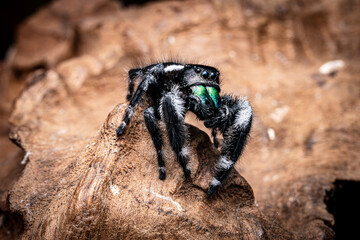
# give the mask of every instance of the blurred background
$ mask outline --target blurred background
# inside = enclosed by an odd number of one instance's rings
[[[284,228],[305,239],[348,239],[360,236],[356,228],[359,223],[354,220],[360,213],[357,193],[360,187],[360,0],[278,0],[274,1],[256,0],[133,1],[91,0],[38,0],[34,1],[14,0],[0,3],[0,75],[0,182],[0,238],[10,239],[23,231],[22,217],[11,209],[8,199],[8,192],[23,172],[27,158],[23,143],[13,144],[9,139],[12,129],[21,127],[30,131],[36,131],[39,136],[53,130],[49,127],[45,132],[34,127],[39,122],[61,126],[65,129],[86,127],[89,131],[77,133],[85,138],[93,137],[115,104],[124,102],[127,84],[126,73],[133,66],[168,59],[212,65],[221,70],[222,91],[248,97],[254,109],[255,117],[251,138],[245,153],[236,168],[252,186],[259,209],[282,224]],[[60,98],[50,106],[48,114],[32,116],[33,111],[14,104],[14,100],[38,81],[34,72],[54,70],[59,75],[74,100],[68,105]],[[208,131],[190,114],[186,121],[204,130]],[[71,117],[59,110],[71,109]],[[76,121],[74,116],[86,119],[85,123]],[[33,120],[24,122],[25,117]]]

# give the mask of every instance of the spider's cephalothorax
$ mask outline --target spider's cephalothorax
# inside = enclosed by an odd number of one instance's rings
[[[187,111],[193,112],[199,119],[204,121],[204,125],[212,130],[215,146],[218,147],[217,132],[220,131],[224,137],[221,154],[216,164],[214,176],[210,183],[208,194],[215,193],[232,168],[242,152],[251,127],[252,117],[252,110],[248,101],[226,95],[220,96],[219,73],[217,69],[209,66],[190,64],[183,64],[171,62],[166,62],[135,69],[129,70],[129,86],[127,98],[130,102],[127,108],[122,122],[117,131],[118,136],[122,135],[133,114],[134,108],[145,96],[148,100],[149,106],[144,112],[145,123],[154,143],[157,153],[159,168],[159,177],[162,181],[166,176],[162,149],[163,145],[162,136],[157,121],[161,119],[165,124],[168,137],[173,150],[184,172],[185,178],[189,178],[191,172],[188,166],[187,133],[184,118]],[[137,78],[141,81],[134,94],[134,82]]]

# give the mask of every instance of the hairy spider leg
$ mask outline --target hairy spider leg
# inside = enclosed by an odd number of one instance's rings
[[[117,128],[117,135],[120,136],[123,134],[126,127],[129,123],[134,111],[134,107],[139,103],[142,98],[143,94],[148,91],[149,86],[156,83],[156,79],[152,74],[148,73],[147,75],[146,73],[143,79],[139,85],[134,95],[131,99],[129,104],[126,109],[121,125]]]
[[[135,79],[139,78],[143,73],[143,69],[142,68],[138,68],[136,69],[131,69],[128,73],[128,92],[126,98],[129,102],[133,96],[134,86]]]
[[[248,137],[251,128],[252,118],[252,109],[248,101],[241,99],[230,99],[227,95],[223,102],[229,109],[229,113],[226,118],[231,118],[226,120],[222,122],[227,126],[220,126],[223,130],[224,141],[222,148],[221,155],[218,160],[215,167],[215,174],[211,181],[209,186],[208,193],[210,195],[214,194],[235,165],[236,162],[242,153]],[[231,124],[229,125],[229,121]]]
[[[161,133],[158,125],[156,121],[157,120],[155,113],[155,108],[153,107],[148,107],[144,112],[144,117],[146,126],[150,134],[157,153],[159,170],[159,179],[163,181],[166,177],[165,164],[164,162],[162,149],[163,145],[163,141]]]
[[[166,94],[161,100],[160,111],[161,117],[164,122],[166,126],[168,137],[173,150],[177,157],[177,159],[181,166],[182,166],[185,178],[189,178],[191,173],[190,169],[188,165],[188,149],[186,146],[187,135],[187,131],[186,127],[184,123],[184,118],[186,110],[185,107],[185,101],[181,98],[176,90],[174,90]]]

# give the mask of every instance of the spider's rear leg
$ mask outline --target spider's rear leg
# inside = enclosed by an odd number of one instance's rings
[[[215,175],[212,180],[209,187],[208,192],[210,195],[216,192],[224,180],[228,175],[234,166],[236,162],[242,153],[244,148],[251,128],[252,120],[252,109],[248,101],[241,99],[231,99],[227,98],[227,100],[222,102],[226,104],[230,111],[226,118],[223,122],[224,126],[220,126],[223,130],[224,141],[223,144],[220,158],[218,160],[215,167]]]
[[[166,126],[168,137],[173,150],[175,152],[178,161],[182,167],[184,172],[185,178],[189,178],[191,173],[190,169],[188,165],[188,149],[186,145],[187,143],[187,131],[186,127],[184,123],[185,110],[185,102],[178,94],[176,90],[168,93],[162,98],[160,108],[161,116]]]
[[[158,125],[156,121],[157,120],[158,120],[155,115],[155,112],[154,107],[148,107],[144,112],[144,117],[146,126],[150,134],[157,153],[159,169],[159,179],[164,180],[166,176],[165,165],[163,158],[163,154],[162,150],[163,144],[162,136]]]
[[[130,101],[133,95],[134,87],[134,81],[138,78],[143,74],[143,69],[141,68],[136,68],[138,69],[133,69],[129,70],[128,75],[128,92],[126,98],[129,102]]]
[[[126,127],[129,123],[132,116],[134,112],[134,107],[139,103],[142,98],[143,94],[146,93],[149,88],[150,85],[154,84],[158,83],[157,82],[156,78],[152,75],[150,74],[146,74],[144,78],[139,85],[134,95],[131,99],[129,104],[126,109],[121,125],[118,127],[116,132],[117,136],[121,136],[124,132]]]

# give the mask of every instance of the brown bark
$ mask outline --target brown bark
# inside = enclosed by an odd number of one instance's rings
[[[23,24],[18,33],[17,43],[2,69],[2,91],[9,89],[6,100],[2,101],[1,150],[6,154],[0,159],[2,166],[0,179],[4,184],[0,186],[0,226],[25,239],[85,239],[89,238],[108,239],[118,238],[209,239],[239,238],[252,239],[332,239],[334,219],[324,201],[335,179],[360,180],[358,115],[359,97],[358,63],[360,58],[356,54],[360,41],[358,23],[360,6],[355,2],[276,1],[269,3],[262,1],[175,1],[162,1],[138,7],[123,8],[109,0],[80,1],[60,0],[41,10]],[[234,92],[248,97],[255,110],[254,126],[248,147],[223,188],[217,196],[211,198],[206,195],[213,165],[219,153],[212,145],[202,124],[188,117],[191,145],[191,180],[186,181],[166,139],[164,149],[166,157],[167,180],[158,180],[156,153],[142,119],[143,106],[139,106],[126,134],[120,139],[115,138],[115,130],[122,118],[126,90],[126,71],[140,59],[146,65],[148,58],[179,56],[188,61],[204,63],[220,67],[223,83],[222,92]],[[316,73],[324,60],[342,57],[347,65],[333,78]],[[10,147],[6,140],[9,130],[11,139],[25,151]],[[12,221],[25,223],[14,229],[10,227]],[[19,96],[11,107],[10,99]],[[11,132],[5,121],[9,116]],[[345,24],[348,28],[340,28],[339,22]],[[24,87],[19,95],[19,85]],[[6,235],[1,229],[0,237]]]
[[[88,101],[89,89],[82,96],[72,95],[71,97],[55,71],[35,73],[36,83],[27,88],[16,102],[10,121],[15,126],[10,137],[22,146],[28,154],[26,168],[21,178],[16,183],[10,195],[11,209],[21,214],[24,218],[27,228],[22,238],[27,239],[81,239],[96,238],[103,239],[126,238],[151,239],[155,238],[198,239],[230,237],[252,239],[265,239],[276,231],[280,234],[277,238],[291,239],[291,234],[276,226],[269,227],[270,223],[260,212],[255,205],[253,191],[246,181],[235,170],[218,196],[209,197],[206,193],[215,161],[220,154],[212,145],[208,135],[189,125],[190,139],[192,176],[190,181],[185,181],[181,170],[167,142],[164,148],[168,178],[164,181],[158,180],[156,153],[142,118],[141,109],[138,110],[125,135],[118,141],[115,131],[120,122],[125,104],[119,105],[112,110],[95,137],[90,136],[95,127],[91,125],[91,115],[99,113],[95,108],[91,114],[82,105]],[[99,101],[99,94],[91,101]]]

